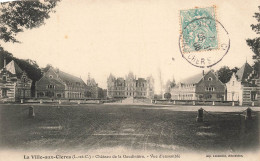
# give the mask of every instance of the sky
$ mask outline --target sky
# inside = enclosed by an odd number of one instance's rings
[[[147,77],[151,75],[155,78],[155,89],[158,93],[160,89],[160,82],[159,71],[161,71],[161,77],[164,82],[174,77],[177,82],[192,75],[202,72],[202,69],[193,66],[183,59],[179,49],[180,21],[180,10],[190,9],[196,7],[208,7],[216,5],[216,13],[217,19],[225,27],[229,34],[231,45],[230,49],[224,59],[211,68],[216,70],[223,66],[236,67],[241,67],[247,61],[252,65],[252,51],[246,44],[246,39],[256,37],[256,35],[251,29],[250,24],[256,24],[256,20],[252,17],[254,13],[258,11],[259,0],[251,0],[246,3],[242,0],[196,1],[170,0],[113,0],[109,1],[103,0],[62,0],[56,8],[56,12],[51,14],[49,19],[45,21],[45,25],[35,29],[25,31],[17,35],[17,39],[23,43],[1,43],[5,50],[9,51],[16,57],[23,59],[31,59],[36,61],[40,67],[44,67],[49,63],[63,71],[79,77],[86,81],[89,73],[103,89],[107,87],[106,80],[110,73],[118,77],[125,77],[131,70],[138,77]]]

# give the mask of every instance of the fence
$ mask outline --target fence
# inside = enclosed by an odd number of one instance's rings
[[[152,100],[152,103],[156,104],[171,105],[192,105],[196,106],[194,105],[207,106],[239,106],[239,101],[208,101],[192,100]],[[249,106],[259,106],[258,102],[254,101],[253,101],[248,104],[245,105]]]
[[[204,121],[204,117],[208,115],[209,117],[213,117],[217,118],[221,117],[221,114],[216,114],[216,112],[210,112],[202,108],[200,108],[199,110],[198,108],[198,113],[196,119],[197,122],[202,122]],[[252,116],[253,110],[251,108],[247,108],[247,109],[239,111],[235,111],[235,113],[238,113],[238,116],[242,116],[245,117],[245,120],[252,120],[253,116],[253,114]]]

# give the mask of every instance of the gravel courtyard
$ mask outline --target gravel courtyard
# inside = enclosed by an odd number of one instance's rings
[[[110,104],[94,105],[65,105],[37,104],[33,105],[36,115],[34,119],[28,118],[28,105],[0,104],[0,149],[34,149],[38,150],[45,149],[60,151],[72,150],[86,151],[104,148],[115,148],[122,147],[126,149],[144,151],[148,150],[165,151],[210,151],[214,150],[225,151],[251,151],[259,148],[259,117],[260,115],[258,107],[253,108],[253,120],[245,120],[245,111],[246,107],[203,107],[207,112],[204,111],[204,122],[200,123],[196,122],[197,110],[201,107],[197,106],[163,106],[133,105],[116,105]]]

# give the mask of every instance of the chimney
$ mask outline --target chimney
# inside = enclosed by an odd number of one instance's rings
[[[4,56],[4,68],[6,68],[6,58]]]
[[[56,73],[59,74],[59,68],[56,68]]]

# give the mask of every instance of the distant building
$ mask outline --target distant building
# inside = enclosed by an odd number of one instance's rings
[[[213,70],[209,70],[205,75],[204,73],[195,75],[180,82],[173,88],[171,90],[171,95],[173,100],[192,100],[211,101],[221,101],[225,100],[225,91],[226,89],[225,84],[222,83],[215,74]]]
[[[141,98],[153,98],[154,96],[154,81],[152,77],[151,76],[146,79],[142,78],[140,78],[136,79],[136,78],[131,71],[125,78],[125,79],[121,77],[115,78],[111,73],[107,80],[107,97],[112,98],[124,98],[128,97]]]
[[[230,80],[226,83],[227,91],[227,101],[239,101],[239,105],[252,105],[252,102],[257,103],[259,104],[260,94],[259,96],[260,87],[259,76],[247,62],[235,73],[234,72]]]
[[[107,89],[104,89],[102,90],[103,94],[103,98],[106,99],[107,99]]]
[[[88,77],[86,87],[86,91],[85,95],[87,98],[96,99],[101,99],[105,98],[104,96],[103,89],[99,87],[94,78],[91,78],[89,74]]]
[[[51,66],[43,75],[43,76],[40,80],[36,82],[36,97],[39,98],[53,98],[74,99],[81,99],[85,98],[86,86],[86,85],[82,79],[59,70],[60,69],[55,69]]]
[[[6,60],[4,60],[4,67],[1,69],[0,74],[0,99],[10,101],[15,101],[21,99],[26,99],[31,98],[31,92],[32,80],[30,79],[25,71],[21,71],[23,70],[16,64],[14,60],[13,60],[9,63],[6,66]]]

